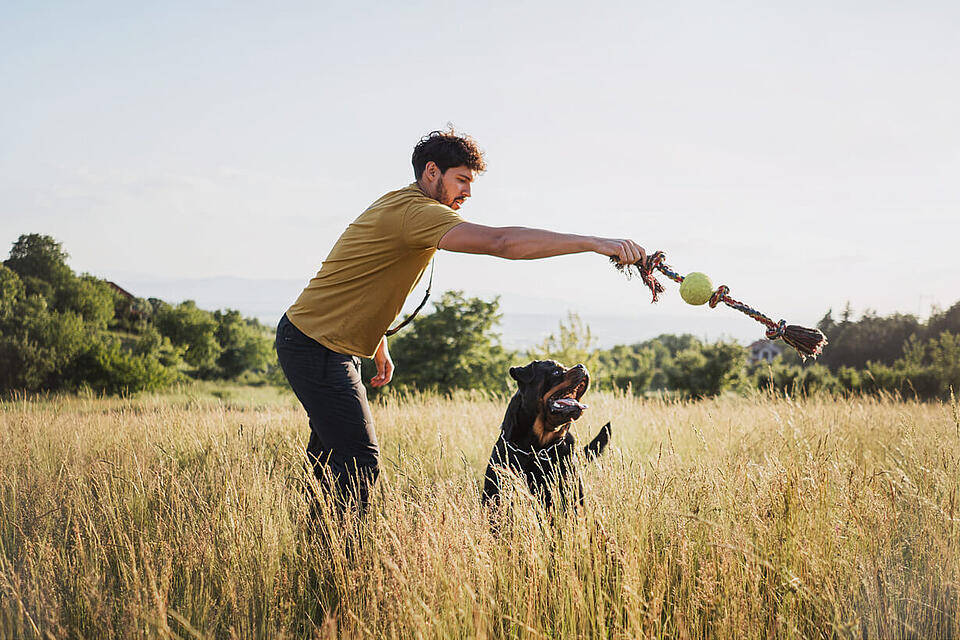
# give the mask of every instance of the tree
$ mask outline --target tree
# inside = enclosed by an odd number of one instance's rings
[[[244,319],[237,310],[215,311],[213,317],[217,324],[216,335],[221,351],[217,359],[219,375],[226,378],[233,378],[246,371],[265,371],[269,363],[272,350],[271,341],[264,335],[264,328],[258,321]]]
[[[567,322],[559,322],[559,334],[550,334],[538,345],[528,351],[527,355],[532,360],[554,360],[568,367],[578,364],[583,364],[592,375],[598,375],[600,362],[595,346],[595,339],[589,326],[583,322],[577,313],[570,311],[567,316]]]
[[[944,332],[949,332],[955,334],[960,335],[960,302],[957,302],[945,311],[942,311],[932,314],[927,323],[926,330],[923,335],[929,339],[938,337]]]
[[[66,264],[67,255],[59,243],[49,236],[30,234],[21,236],[0,268],[0,391],[22,389],[26,391],[89,388],[112,393],[159,388],[182,376],[179,371],[185,364],[196,377],[234,377],[246,371],[265,372],[275,360],[266,331],[256,320],[247,320],[235,311],[211,313],[200,309],[190,300],[174,307],[157,299],[138,299],[118,294],[116,286],[86,273],[78,278]]]
[[[725,390],[732,388],[742,380],[745,361],[745,351],[739,344],[722,342],[686,348],[678,352],[666,370],[667,377],[670,387],[695,397],[705,397],[718,395]]]
[[[435,388],[442,391],[457,389],[478,389],[504,393],[509,389],[507,373],[512,355],[501,346],[499,335],[492,330],[500,319],[498,298],[488,302],[478,298],[464,298],[462,291],[447,291],[434,305],[431,313],[422,316],[390,342],[390,350],[397,369],[394,380],[396,386],[422,389]]]
[[[14,312],[14,307],[25,295],[25,287],[21,279],[17,273],[4,265],[0,265],[0,326]]]
[[[114,316],[117,295],[104,281],[89,275],[84,275],[78,278],[72,278],[64,282],[55,293],[52,305],[55,310],[76,312],[89,324],[99,329],[105,329]]]
[[[157,359],[162,365],[177,370],[183,364],[182,355],[184,348],[174,346],[168,337],[162,336],[153,325],[146,325],[133,345],[131,351],[136,355],[151,356]]]
[[[675,335],[671,334],[661,334],[650,340],[633,345],[632,350],[645,352],[650,360],[650,378],[647,384],[648,389],[671,389],[671,382],[667,372],[673,364],[675,356],[680,352],[686,349],[699,349],[702,345],[702,341],[690,334]]]
[[[635,394],[639,394],[647,390],[653,380],[656,370],[656,355],[654,350],[651,346],[631,345],[618,345],[610,349],[598,352],[597,357],[599,362],[596,377],[601,388],[608,387],[621,389],[629,387]]]
[[[19,389],[29,391],[60,388],[64,383],[63,373],[68,364],[91,340],[81,317],[73,312],[58,313],[49,310],[44,299],[35,294],[14,301],[9,312],[0,323],[0,390]]]
[[[52,237],[38,234],[23,234],[14,243],[8,258],[3,265],[18,273],[27,285],[27,293],[48,293],[42,285],[43,282],[55,291],[74,278],[73,272],[65,262],[69,256],[63,250],[61,244],[55,241]]]
[[[128,298],[119,294],[115,294],[114,315],[111,327],[135,333],[143,333],[151,324],[154,313],[154,309],[150,302],[143,298]]]
[[[833,331],[837,324],[832,315],[832,309],[829,309],[821,320],[817,324],[817,328],[825,334],[829,336]]]
[[[878,316],[875,312],[868,311],[857,321],[849,320],[849,309],[844,311],[844,321],[830,326],[823,331],[828,335],[829,345],[817,361],[835,371],[842,366],[849,366],[861,369],[869,362],[892,365],[902,353],[904,345],[910,337],[919,334],[922,330],[922,325],[916,317],[908,314],[895,314],[885,317]],[[829,313],[821,322],[821,328],[829,317]]]
[[[829,369],[820,364],[808,363],[803,365],[785,362],[779,357],[772,363],[759,363],[753,367],[752,372],[757,388],[764,390],[772,389],[780,393],[801,394],[835,393],[844,390],[853,391],[859,388],[860,380],[855,371],[846,367],[842,372],[842,377],[834,376]]]
[[[644,344],[649,344],[653,343],[664,348],[669,356],[675,356],[682,351],[692,348],[696,348],[702,346],[702,341],[695,336],[688,334],[675,335],[673,334],[662,334]]]
[[[216,373],[217,362],[222,350],[216,338],[217,322],[210,312],[199,309],[194,301],[188,300],[174,307],[163,304],[156,313],[155,324],[161,335],[169,338],[173,345],[183,348],[183,360],[189,365],[195,368],[196,374],[202,377],[209,377]]]
[[[890,370],[882,372],[898,380],[898,385],[906,384],[913,392],[922,397],[948,397],[951,390],[960,390],[960,335],[945,331],[938,336],[924,342],[914,337],[905,344],[903,356],[894,363]],[[876,371],[877,367],[873,366],[870,371]]]

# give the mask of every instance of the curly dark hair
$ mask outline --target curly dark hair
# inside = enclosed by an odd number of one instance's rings
[[[466,166],[478,174],[486,171],[486,164],[482,153],[474,139],[466,135],[458,135],[451,127],[447,131],[433,131],[422,138],[413,150],[412,161],[416,180],[420,179],[429,160],[435,162],[442,173],[451,167]]]

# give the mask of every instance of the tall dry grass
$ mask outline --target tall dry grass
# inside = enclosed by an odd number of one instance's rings
[[[584,441],[609,417],[615,428],[611,450],[582,474],[589,498],[581,511],[550,519],[534,503],[520,499],[498,535],[492,535],[477,489],[506,402],[478,397],[411,397],[374,406],[384,466],[370,513],[357,526],[328,519],[325,525],[310,524],[302,497],[305,418],[294,398],[259,390],[206,391],[188,388],[172,395],[119,399],[60,397],[9,400],[0,404],[0,638],[335,638],[498,638],[785,637],[949,638],[960,636],[960,509],[960,418],[956,404],[921,404],[882,399],[725,398],[691,404],[595,393],[577,430]]]

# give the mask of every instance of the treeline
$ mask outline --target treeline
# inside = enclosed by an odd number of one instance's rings
[[[661,335],[650,340],[598,350],[590,328],[574,313],[537,347],[520,352],[503,349],[496,328],[500,318],[497,302],[463,297],[461,292],[447,292],[434,306],[433,312],[421,317],[391,342],[391,350],[398,368],[394,383],[383,393],[405,388],[447,390],[458,388],[503,393],[511,389],[512,381],[504,375],[509,366],[533,359],[554,359],[566,364],[583,363],[590,369],[595,388],[628,389],[637,394],[665,392],[691,397],[714,396],[728,391],[771,390],[781,393],[892,393],[925,399],[947,398],[953,390],[960,393],[960,302],[945,311],[935,311],[925,323],[910,315],[880,317],[870,311],[855,321],[849,307],[837,322],[829,311],[817,326],[829,337],[829,344],[820,359],[803,362],[789,346],[772,362],[748,363],[746,348],[736,343],[721,341],[707,343],[692,335]],[[372,364],[366,363],[365,379],[373,373]]]
[[[398,370],[391,385],[372,394],[412,390],[470,389],[507,394],[514,384],[506,374],[510,366],[548,357],[569,365],[583,362],[591,372],[595,388],[628,389],[637,394],[665,391],[696,398],[759,389],[790,393],[844,392],[867,393],[889,392],[917,398],[947,398],[953,390],[960,393],[960,302],[945,311],[935,311],[926,322],[902,313],[884,317],[868,311],[857,320],[848,306],[837,321],[829,311],[818,324],[830,341],[819,360],[803,362],[789,347],[774,362],[747,363],[747,349],[733,342],[705,342],[692,335],[664,335],[630,345],[598,350],[589,327],[573,314],[539,345],[519,352],[504,348],[496,331],[500,321],[499,302],[465,297],[461,292],[449,291],[431,309],[391,340],[390,349]],[[106,394],[154,390],[185,379],[233,379],[255,383],[287,384],[276,363],[272,330],[231,310],[208,312],[188,301],[174,306],[156,298],[134,298],[108,282],[86,274],[77,276],[66,263],[67,255],[52,237],[32,234],[19,237],[0,269],[0,391],[77,390],[87,388]],[[372,361],[364,361],[364,380],[374,374]]]
[[[191,300],[174,306],[156,298],[133,298],[107,281],[86,274],[77,276],[69,266],[61,245],[48,235],[22,235],[13,245],[8,259],[0,266],[0,391],[78,390],[86,388],[107,394],[159,389],[184,379],[221,379],[247,376],[248,381],[276,377],[271,332],[254,320],[248,319],[231,310],[210,312],[198,308]]]
[[[713,396],[725,391],[772,390],[781,393],[889,393],[924,399],[948,398],[953,391],[960,392],[960,305],[959,301],[946,311],[935,311],[925,323],[911,315],[895,314],[884,318],[869,310],[856,320],[848,305],[838,322],[829,311],[817,325],[828,337],[829,343],[819,359],[802,361],[793,349],[781,342],[783,353],[772,362],[747,363],[746,350],[733,343],[718,342],[707,344],[692,336],[663,336],[636,344],[595,352],[599,379],[618,389],[628,385],[638,392],[676,391],[689,396]]]

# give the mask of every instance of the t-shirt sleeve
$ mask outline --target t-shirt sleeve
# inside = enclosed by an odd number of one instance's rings
[[[440,203],[419,203],[410,207],[405,216],[403,227],[403,237],[405,242],[410,248],[417,249],[436,248],[439,242],[445,233],[465,220],[451,208]]]

